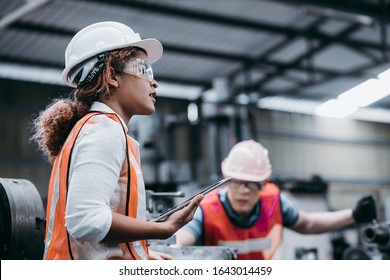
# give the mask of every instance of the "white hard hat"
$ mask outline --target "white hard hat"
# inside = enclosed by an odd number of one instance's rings
[[[269,160],[268,154],[268,150],[264,148],[261,144],[252,140],[249,140],[240,142],[233,146],[228,155],[223,161],[221,166],[222,172],[225,177],[230,177],[234,179],[245,181],[258,182],[264,181],[266,179],[271,175],[272,171],[272,167]]]
[[[89,68],[85,71],[89,72],[98,60],[98,58],[93,59],[98,55],[104,52],[133,46],[141,48],[146,51],[147,59],[149,63],[153,63],[162,57],[163,49],[162,45],[158,40],[151,38],[145,39],[141,39],[139,33],[136,33],[128,26],[118,22],[108,21],[93,24],[86,27],[79,31],[72,39],[68,45],[65,52],[65,68],[62,73],[62,78],[65,84],[75,88],[77,86],[70,77],[71,73],[75,73],[74,68],[78,66],[77,73],[84,67]]]

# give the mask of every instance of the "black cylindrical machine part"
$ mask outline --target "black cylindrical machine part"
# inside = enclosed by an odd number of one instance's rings
[[[366,241],[371,242],[373,242],[382,245],[388,244],[390,240],[390,227],[387,225],[383,225],[382,224],[378,225],[370,226],[364,229],[364,237]]]
[[[18,260],[29,260],[42,259],[43,255],[45,226],[45,213],[43,203],[40,195],[37,189],[30,181],[22,179],[10,179],[0,178],[0,243],[0,253],[1,259]]]

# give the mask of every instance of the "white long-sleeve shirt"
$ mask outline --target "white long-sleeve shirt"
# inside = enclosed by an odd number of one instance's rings
[[[81,131],[76,141],[71,158],[68,195],[65,219],[66,219],[66,226],[71,236],[80,243],[86,242],[92,244],[97,244],[106,236],[111,226],[112,220],[112,212],[119,208],[120,188],[119,183],[123,164],[126,159],[126,141],[122,126],[104,115],[93,117],[93,124],[87,123]],[[115,113],[111,108],[104,104],[96,101],[91,108],[92,111],[99,111],[107,113]],[[125,128],[127,129],[126,123],[119,117]],[[140,203],[145,203],[143,198],[141,197]]]

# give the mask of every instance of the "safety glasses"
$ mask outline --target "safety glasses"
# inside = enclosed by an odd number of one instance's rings
[[[123,72],[130,74],[134,74],[139,76],[141,77],[145,77],[149,79],[149,81],[152,81],[154,77],[153,76],[153,72],[151,64],[145,60],[138,58],[137,59],[129,61],[128,61],[120,71]]]
[[[230,187],[235,190],[238,190],[241,186],[242,185],[246,188],[253,192],[261,189],[263,184],[262,182],[247,182],[235,180],[231,180],[229,183]]]

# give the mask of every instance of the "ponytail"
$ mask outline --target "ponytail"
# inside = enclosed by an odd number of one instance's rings
[[[69,98],[67,99],[55,99],[52,103],[47,106],[45,110],[40,112],[39,116],[33,121],[33,131],[34,133],[31,139],[37,144],[39,150],[48,158],[49,162],[53,162],[55,158],[59,153],[73,127],[79,119],[80,119],[89,111],[89,107],[80,102],[74,101]]]

